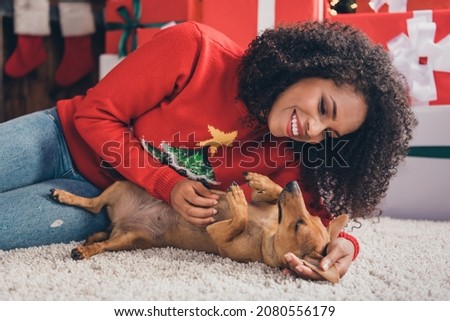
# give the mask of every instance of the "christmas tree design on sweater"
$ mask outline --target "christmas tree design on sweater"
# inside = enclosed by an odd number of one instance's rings
[[[158,149],[143,138],[141,139],[141,143],[145,151],[152,155],[157,161],[170,167],[175,170],[181,175],[190,179],[198,181],[208,187],[221,184],[215,180],[214,172],[208,161],[208,154],[214,155],[220,146],[230,146],[238,135],[238,131],[226,132],[221,131],[209,125],[208,130],[211,135],[211,139],[201,141],[196,145],[202,148],[196,149],[190,149],[173,147],[168,142],[162,142]]]

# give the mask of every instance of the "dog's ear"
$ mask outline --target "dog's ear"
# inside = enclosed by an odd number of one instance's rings
[[[346,225],[350,217],[346,214],[342,214],[337,217],[330,222],[327,228],[327,230],[331,240],[336,239],[338,235],[343,229]]]
[[[335,265],[331,266],[327,271],[321,269],[320,262],[323,257],[320,254],[316,257],[306,256],[304,260],[302,260],[305,265],[318,274],[327,280],[334,284],[339,282],[340,278],[339,273]],[[330,222],[327,228],[327,231],[330,237],[330,240],[336,239],[338,235],[346,225],[348,221],[349,217],[347,214],[342,214]]]
[[[321,276],[325,279],[334,284],[339,283],[340,279],[339,273],[335,265],[331,266],[328,270],[325,271],[321,268],[320,263],[323,257],[322,255],[315,254],[317,255],[309,255],[305,256],[302,262],[313,271]],[[346,225],[348,221],[349,217],[347,214],[343,214],[332,220],[327,227],[327,231],[330,237],[330,240],[336,239],[338,235]]]
[[[339,273],[335,265],[331,266],[327,271],[322,270],[320,266],[320,259],[315,258],[305,257],[302,261],[305,265],[328,281],[334,284],[339,283],[340,279]]]

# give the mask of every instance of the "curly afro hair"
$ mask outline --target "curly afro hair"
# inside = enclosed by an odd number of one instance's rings
[[[239,69],[239,97],[248,107],[251,113],[266,125],[269,111],[278,95],[295,83],[304,78],[313,77],[332,79],[339,88],[350,85],[364,98],[368,108],[367,116],[362,126],[355,132],[335,140],[346,140],[345,146],[339,152],[345,162],[345,166],[325,166],[330,160],[323,162],[321,166],[307,168],[303,161],[302,172],[303,183],[310,189],[317,190],[323,199],[325,207],[336,215],[348,213],[354,218],[371,216],[377,212],[377,206],[385,195],[391,178],[395,175],[397,167],[406,154],[416,121],[410,105],[406,80],[393,66],[388,53],[379,45],[375,44],[362,33],[353,27],[336,22],[308,22],[268,29],[252,41],[245,53]],[[326,158],[331,144],[322,143],[322,155],[315,156]],[[305,146],[295,143],[303,152]]]

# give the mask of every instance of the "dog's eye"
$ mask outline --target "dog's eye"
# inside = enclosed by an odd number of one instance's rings
[[[304,224],[304,221],[300,219],[296,222],[295,227],[295,231],[297,231],[299,229],[300,225]]]

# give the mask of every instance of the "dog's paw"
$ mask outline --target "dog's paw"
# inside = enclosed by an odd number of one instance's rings
[[[266,176],[257,173],[251,172],[245,172],[244,174],[246,182],[250,187],[253,190],[259,193],[263,193],[267,190],[271,188],[272,185],[276,185],[275,183]]]
[[[50,195],[52,199],[58,202],[60,202],[60,197],[62,190],[56,189],[50,189]]]
[[[276,201],[278,197],[282,190],[283,189],[269,178],[267,176],[256,173],[250,172],[245,172],[244,175],[247,183],[252,190],[252,201],[257,202],[266,202],[271,203]]]
[[[86,259],[90,256],[88,256],[84,246],[79,246],[73,249],[72,248],[71,254],[71,258],[75,260],[81,260]]]
[[[228,191],[226,197],[230,206],[248,207],[247,206],[247,202],[243,191],[239,185],[237,183],[233,182],[228,189]]]
[[[50,193],[51,198],[57,202],[64,204],[70,204],[72,199],[71,194],[62,190],[58,189],[52,189],[51,188]]]

